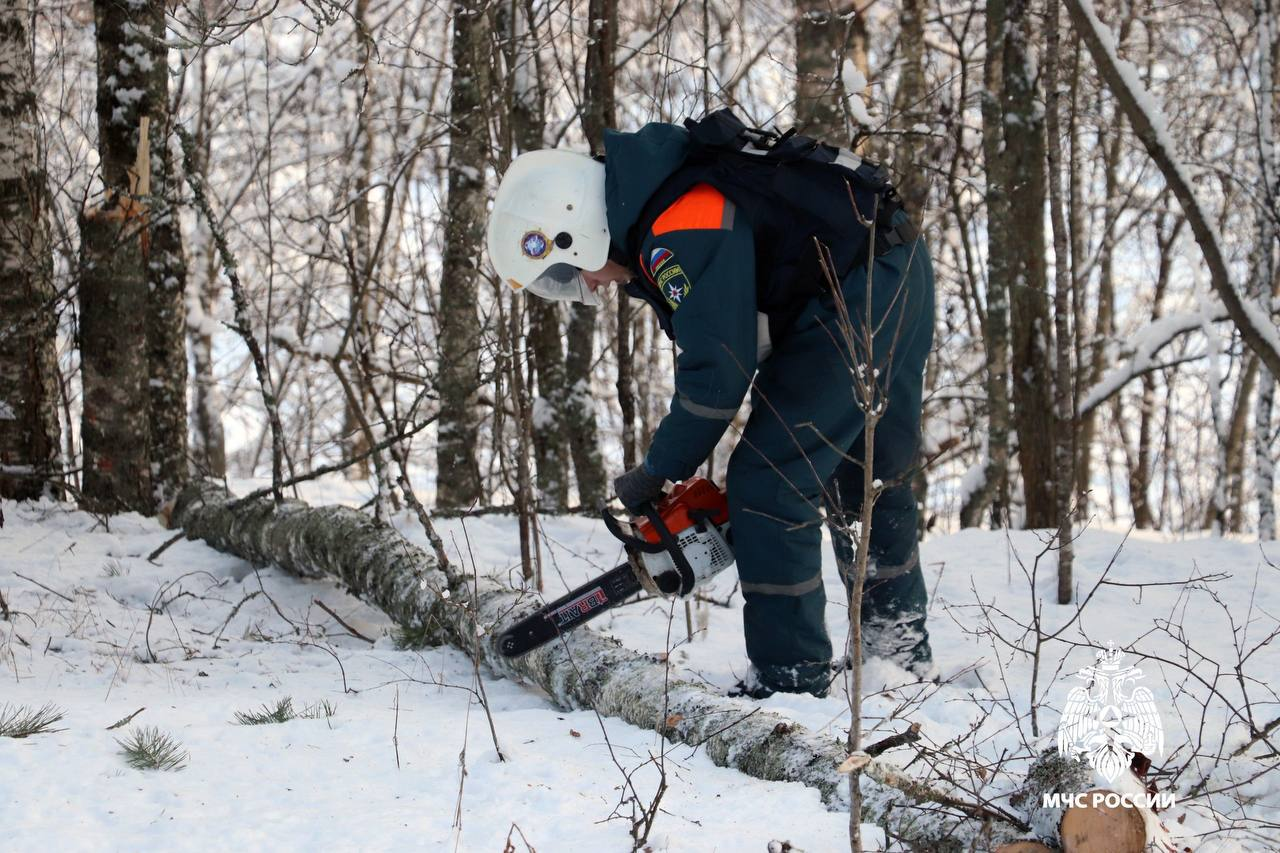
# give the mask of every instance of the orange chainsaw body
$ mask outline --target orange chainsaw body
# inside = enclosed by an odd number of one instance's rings
[[[656,504],[656,511],[672,534],[678,537],[682,532],[694,526],[700,521],[709,521],[718,528],[729,522],[729,510],[726,494],[709,480],[699,477],[694,477],[677,484],[665,498]],[[654,544],[660,544],[661,539],[650,520],[641,518],[635,522],[635,531],[647,541]]]

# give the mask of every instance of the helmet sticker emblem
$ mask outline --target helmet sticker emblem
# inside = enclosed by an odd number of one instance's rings
[[[527,257],[534,259],[543,259],[550,253],[551,243],[547,236],[540,231],[527,231],[521,239],[521,251]]]
[[[673,257],[673,252],[666,248],[658,247],[651,252],[650,259],[650,269],[652,273],[656,274],[661,267]]]

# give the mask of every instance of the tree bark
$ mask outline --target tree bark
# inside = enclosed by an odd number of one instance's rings
[[[848,57],[864,76],[867,71],[864,22],[853,3],[839,4],[831,0],[797,0],[795,32],[796,56],[796,124],[804,134],[843,145],[850,144],[844,101],[845,93],[841,73],[843,61]]]
[[[1255,488],[1259,504],[1259,537],[1262,542],[1276,539],[1275,469],[1278,440],[1273,421],[1276,382],[1274,374],[1264,368],[1260,379],[1255,418]]]
[[[895,120],[901,131],[894,154],[894,183],[910,215],[919,222],[923,218],[928,200],[930,170],[926,167],[933,159],[923,157],[932,137],[914,130],[919,123],[927,123],[934,118],[928,105],[924,65],[925,48],[924,23],[926,8],[925,0],[903,0],[900,21],[899,51],[902,57],[899,84],[895,97]]]
[[[1062,186],[1064,166],[1060,114],[1061,99],[1058,84],[1061,63],[1060,40],[1060,2],[1049,0],[1047,7],[1046,40],[1046,128],[1048,141],[1047,156],[1050,208],[1054,250],[1054,321],[1056,358],[1054,384],[1055,429],[1053,451],[1054,499],[1057,515],[1057,602],[1066,605],[1072,600],[1074,551],[1072,495],[1075,483],[1074,472],[1075,451],[1074,444],[1076,421],[1075,417],[1071,330],[1070,326],[1072,278],[1068,247],[1069,239]]]
[[[485,7],[471,0],[459,0],[453,4],[453,72],[450,109],[447,210],[442,212],[445,220],[445,241],[439,309],[439,377],[441,404],[437,450],[437,503],[444,507],[464,507],[483,498],[477,453],[478,439],[477,395],[480,384],[479,367],[480,324],[477,310],[479,259],[486,200],[484,177],[488,147],[485,98],[488,76],[488,28]]]
[[[568,435],[581,506],[593,506],[603,503],[606,497],[605,471],[599,443],[591,376],[597,309],[575,302],[572,306],[567,338],[566,379],[560,398],[562,403],[561,412]],[[583,130],[593,151],[603,152],[603,131],[615,125],[615,60],[617,32],[617,0],[588,0],[588,43],[584,75]]]
[[[150,202],[149,298],[146,330],[149,368],[151,455],[153,486],[158,506],[170,502],[188,479],[188,361],[186,345],[186,302],[187,266],[177,208],[183,193],[172,150],[168,84],[168,50],[165,40],[163,11],[154,22],[160,27],[151,33],[145,48],[152,64],[150,83],[155,105],[151,127],[152,192]]]
[[[1258,96],[1260,145],[1264,195],[1272,204],[1258,207],[1259,294],[1263,297],[1263,306],[1270,314],[1280,293],[1280,278],[1277,274],[1276,245],[1280,238],[1280,226],[1273,214],[1276,198],[1280,191],[1280,154],[1276,152],[1278,110],[1280,95],[1280,29],[1277,24],[1273,0],[1254,0],[1258,37],[1259,80],[1263,82]],[[1276,537],[1275,474],[1278,435],[1272,425],[1275,399],[1276,374],[1264,366],[1259,377],[1254,426],[1255,489],[1258,504],[1260,541],[1268,541]]]
[[[1007,184],[1008,216],[1003,232],[992,235],[990,239],[1004,243],[1009,256],[1006,270],[1010,297],[1012,412],[1018,436],[1018,458],[1022,477],[1026,527],[1056,527],[1059,522],[1054,491],[1056,426],[1053,411],[1053,372],[1048,361],[1052,342],[1046,280],[1044,219],[1045,199],[1045,146],[1043,110],[1039,102],[1034,62],[1031,55],[1032,5],[1028,0],[1011,0],[1005,5],[1004,26],[1005,30],[1002,85],[1004,150],[1001,155]]]
[[[571,460],[563,401],[559,398],[566,386],[560,309],[556,303],[525,294],[529,329],[525,340],[530,351],[530,385],[533,447],[539,508],[554,511],[567,510]],[[513,0],[507,16],[510,39],[510,119],[514,146],[521,153],[544,148],[545,91],[531,3]]]
[[[1226,445],[1222,452],[1227,466],[1218,475],[1224,479],[1222,491],[1225,497],[1223,505],[1217,508],[1217,514],[1206,521],[1205,527],[1216,526],[1225,531],[1239,532],[1242,524],[1244,468],[1247,432],[1250,410],[1249,404],[1258,378],[1260,363],[1255,354],[1247,354],[1228,425]]]
[[[566,337],[565,384],[556,394],[569,438],[569,446],[575,472],[580,506],[594,507],[603,503],[607,496],[604,463],[600,449],[591,380],[596,318],[596,309],[579,303],[574,303],[571,308],[571,316]]]
[[[475,580],[469,573],[441,569],[436,559],[375,519],[348,507],[312,507],[292,499],[275,506],[268,497],[237,501],[214,481],[191,483],[180,497],[172,520],[191,538],[258,564],[274,564],[298,577],[336,579],[405,628],[425,632],[429,639],[478,654],[491,671],[544,691],[555,704],[566,709],[593,708],[603,715],[658,732],[670,741],[703,748],[715,763],[762,779],[799,782],[817,789],[828,809],[847,810],[845,777],[837,770],[847,754],[836,738],[818,735],[777,715],[672,676],[667,662],[629,651],[616,641],[584,628],[515,660],[503,657],[497,649],[500,633],[539,604],[488,579]],[[981,838],[980,847],[1013,839],[1018,831],[1004,819],[972,820],[955,798],[949,805],[941,787],[913,780],[888,763],[875,760],[862,773],[865,820],[880,824],[912,849],[959,853]]]
[[[36,87],[31,30],[35,7],[21,1],[7,3],[0,11],[0,498],[24,499],[37,497],[59,469],[60,429],[57,407],[59,396],[55,343],[57,322],[51,248],[46,213],[48,195],[37,136]]]
[[[81,435],[84,450],[82,499],[89,509],[106,512],[135,511],[149,515],[153,510],[150,469],[149,374],[146,332],[148,301],[147,284],[138,219],[123,220],[107,211],[91,211],[81,218],[82,264],[80,272],[80,343],[83,402]]]
[[[1100,381],[1107,367],[1108,343],[1115,338],[1115,302],[1114,257],[1116,241],[1117,212],[1120,206],[1118,173],[1122,151],[1124,116],[1117,110],[1113,123],[1110,141],[1103,148],[1103,171],[1104,191],[1102,234],[1098,254],[1098,288],[1096,317],[1091,337],[1092,347],[1088,364],[1088,384],[1091,388]],[[1077,476],[1077,492],[1087,494],[1092,489],[1093,447],[1098,414],[1092,409],[1080,413],[1080,437],[1078,443]],[[1126,37],[1128,21],[1119,34],[1122,42]]]
[[[986,364],[987,429],[986,456],[981,483],[971,491],[960,510],[960,518],[963,528],[980,524],[983,513],[989,506],[994,527],[1008,522],[1008,474],[1010,418],[1009,393],[1009,295],[1013,246],[1004,237],[1009,224],[1009,211],[1007,163],[1004,154],[1003,70],[1006,0],[993,0],[986,5],[987,50],[984,62],[984,83],[981,101],[983,124],[983,146],[987,184],[986,192],[988,267],[987,302],[983,333]]]
[[[164,32],[164,6],[157,0],[134,5],[104,0],[96,0],[98,148],[104,192],[102,205],[86,210],[81,217],[81,347],[84,399],[82,423],[85,504],[103,511],[134,510],[149,514],[156,506],[152,492],[148,328],[153,230],[151,217],[152,135],[163,132],[166,103],[156,90],[154,61],[141,62]]]
[[[214,377],[213,337],[216,326],[215,318],[220,296],[217,257],[213,237],[206,223],[198,217],[192,251],[191,268],[197,277],[196,294],[200,308],[199,317],[188,318],[193,371],[193,389],[191,411],[192,433],[191,459],[196,470],[208,476],[223,477],[226,472],[225,436],[222,424],[223,401]],[[203,178],[207,178],[210,142],[209,112],[210,108],[209,75],[209,59],[207,51],[201,51],[199,58],[199,100],[193,162]]]
[[[894,182],[909,214],[917,223],[922,225],[928,200],[931,172],[925,165],[936,161],[937,145],[931,145],[932,136],[916,132],[915,128],[922,123],[927,127],[931,118],[926,105],[924,18],[926,6],[924,0],[904,0],[900,17],[899,51],[902,56],[899,84],[895,97],[895,122],[902,131],[894,151]],[[928,507],[929,473],[922,448],[912,478],[912,490],[918,506]],[[918,535],[923,538],[929,523],[929,512],[920,512],[918,520]],[[926,387],[931,387],[929,381],[938,368],[932,356],[926,371]],[[929,435],[926,410],[922,415],[921,434]]]
[[[372,66],[374,50],[373,37],[369,30],[368,0],[356,0],[352,20],[358,45],[357,57],[361,70],[362,89],[357,95],[358,107],[349,148],[350,189],[338,196],[344,206],[349,198],[350,222],[346,232],[349,299],[348,323],[351,331],[351,348],[357,361],[363,362],[376,344],[373,339],[377,312],[373,305],[373,265],[371,247],[370,177],[373,164],[372,100],[374,96]],[[356,372],[352,397],[347,395],[344,410],[341,446],[344,458],[354,458],[366,453],[370,447],[368,435],[362,426],[367,420],[369,391],[363,370]],[[347,468],[344,473],[348,479],[366,480],[372,471],[370,461],[367,455],[364,460]],[[380,478],[378,486],[380,496],[387,492]]]

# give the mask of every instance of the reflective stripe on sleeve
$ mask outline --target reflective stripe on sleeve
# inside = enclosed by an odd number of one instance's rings
[[[677,397],[680,404],[685,410],[696,416],[708,419],[725,420],[732,420],[738,411],[738,407],[730,408],[713,408],[696,403],[680,392]]]

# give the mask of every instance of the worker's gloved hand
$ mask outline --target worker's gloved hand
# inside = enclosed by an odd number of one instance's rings
[[[613,485],[618,499],[634,516],[641,513],[643,504],[656,500],[662,496],[662,488],[665,483],[665,479],[646,470],[643,463],[634,467],[615,479]]]

